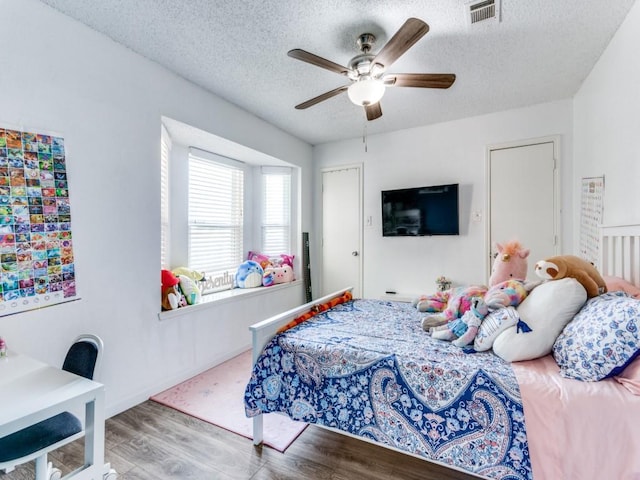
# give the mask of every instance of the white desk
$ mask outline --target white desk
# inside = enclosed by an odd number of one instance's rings
[[[85,466],[75,472],[72,478],[79,480],[101,480],[105,472],[104,453],[105,418],[104,413],[104,388],[101,384],[51,366],[29,357],[9,351],[7,357],[0,358],[0,438],[64,411],[78,411],[83,408],[85,412]]]

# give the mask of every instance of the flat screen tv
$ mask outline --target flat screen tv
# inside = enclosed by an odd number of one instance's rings
[[[383,236],[420,236],[443,235],[459,235],[458,184],[443,185],[382,191],[382,214]]]

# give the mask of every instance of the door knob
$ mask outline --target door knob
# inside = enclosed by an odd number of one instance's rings
[[[358,252],[359,251],[353,251],[352,253],[352,257],[353,255],[354,257],[359,255]]]

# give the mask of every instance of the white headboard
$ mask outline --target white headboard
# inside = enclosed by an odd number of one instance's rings
[[[640,225],[626,225],[604,226],[600,227],[600,237],[601,254],[600,265],[598,265],[599,271],[602,275],[621,277],[635,285],[640,286]]]

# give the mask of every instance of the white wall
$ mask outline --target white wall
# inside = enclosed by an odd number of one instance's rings
[[[640,7],[637,3],[575,98],[526,108],[370,137],[366,154],[361,139],[320,145],[313,149],[304,143],[236,107],[200,89],[35,0],[0,0],[0,66],[0,122],[23,128],[59,132],[65,137],[80,301],[36,311],[0,318],[0,331],[11,347],[52,363],[59,363],[72,337],[87,330],[103,336],[107,346],[102,378],[107,386],[107,413],[113,414],[190,375],[249,343],[247,325],[301,299],[301,288],[277,298],[263,295],[241,303],[228,302],[194,315],[159,322],[156,317],[159,301],[159,150],[160,116],[164,115],[302,167],[302,230],[313,232],[314,290],[319,291],[319,257],[315,245],[320,245],[319,169],[332,165],[362,163],[364,167],[364,214],[375,222],[364,230],[365,296],[377,296],[387,288],[410,292],[433,291],[435,277],[444,274],[463,284],[484,280],[485,225],[470,222],[469,212],[485,208],[485,154],[487,145],[560,134],[563,189],[563,252],[569,253],[578,240],[579,177],[606,174],[605,223],[639,222],[639,159],[640,64],[636,60],[636,45],[640,44]],[[458,238],[383,239],[380,230],[380,189],[454,181],[463,184],[461,234]]]
[[[574,98],[575,175],[574,180],[576,206],[580,196],[580,178],[605,175],[604,215],[603,224],[627,224],[640,222],[640,63],[638,59],[638,46],[640,42],[640,3],[636,2],[598,62]],[[579,212],[578,208],[574,213],[577,222]],[[575,241],[580,240],[576,232]]]
[[[372,217],[373,225],[364,229],[363,261],[364,265],[364,297],[380,297],[388,289],[404,294],[429,293],[435,290],[435,279],[442,274],[459,284],[485,283],[485,254],[488,250],[484,220],[486,192],[485,175],[487,146],[554,135],[561,136],[560,154],[561,178],[571,179],[572,173],[572,101],[566,100],[535,106],[369,137],[367,153],[360,139],[325,144],[314,147],[314,167],[317,176],[314,195],[316,246],[321,244],[321,222],[320,169],[335,165],[362,163],[364,172],[364,217]],[[460,199],[461,206],[460,236],[383,238],[381,232],[381,190],[458,182],[461,186]],[[563,181],[562,201],[563,207],[562,249],[572,246],[571,181]],[[471,213],[475,211],[481,211],[484,219],[479,223],[471,221]],[[536,200],[515,198],[514,209],[520,202]],[[318,265],[323,259],[315,258]]]
[[[317,177],[314,183],[315,243],[319,245],[321,240],[321,197],[319,191],[319,170],[327,166],[362,163],[364,168],[364,215],[373,217],[373,227],[364,227],[364,296],[378,297],[387,289],[411,293],[432,292],[436,276],[444,274],[460,283],[482,282],[484,273],[485,224],[470,221],[469,212],[485,209],[485,149],[487,145],[557,134],[561,136],[562,253],[578,253],[580,234],[580,179],[605,174],[604,224],[640,223],[640,66],[637,60],[637,47],[640,43],[640,3],[636,2],[600,59],[573,99],[392,133],[369,137],[367,154],[360,139],[321,145],[314,148],[314,166]],[[457,182],[463,184],[461,227],[461,237],[429,238],[381,238],[380,193],[381,189]],[[323,261],[318,253],[314,263]]]
[[[311,229],[311,147],[244,111],[216,97],[35,0],[1,0],[0,63],[0,123],[19,128],[58,132],[65,137],[78,290],[81,300],[36,311],[0,318],[0,334],[6,338],[9,347],[59,365],[70,342],[80,332],[93,332],[103,337],[106,347],[101,379],[107,386],[107,414],[114,414],[250,345],[249,324],[299,304],[304,297],[302,285],[278,292],[201,309],[197,313],[159,322],[160,222],[160,122],[163,115],[302,167],[302,230]]]

